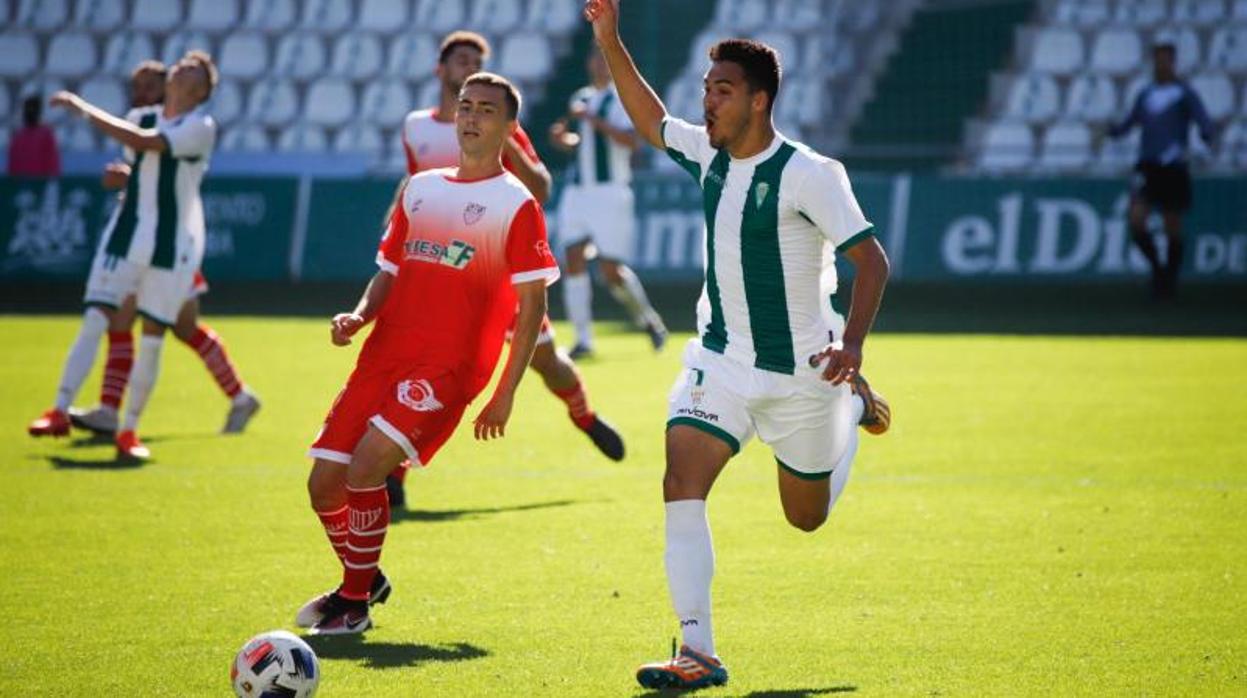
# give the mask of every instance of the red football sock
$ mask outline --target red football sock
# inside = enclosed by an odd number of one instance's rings
[[[222,390],[227,396],[232,398],[240,392],[242,386],[236,371],[218,335],[208,326],[201,324],[197,326],[196,332],[186,343],[199,354],[205,365]]]
[[[588,429],[594,419],[594,412],[590,409],[588,399],[582,382],[577,375],[575,385],[569,388],[551,391],[567,405],[570,419],[582,430]]]
[[[347,547],[348,525],[348,506],[344,505],[337,510],[326,512],[316,512],[325,530],[326,534],[333,549],[340,561],[344,560]]]
[[[383,484],[375,488],[361,489],[347,488],[348,496],[349,521],[346,550],[343,558],[344,570],[343,584],[338,592],[345,598],[355,600],[365,600],[369,598],[371,584],[376,573],[390,517],[389,504],[385,486]]]
[[[128,383],[134,359],[134,342],[130,331],[108,333],[108,352],[101,389],[100,404],[118,409]]]

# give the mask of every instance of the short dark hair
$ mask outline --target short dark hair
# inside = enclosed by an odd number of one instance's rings
[[[208,87],[207,92],[204,98],[205,101],[210,98],[219,81],[219,73],[211,57],[207,52],[200,50],[192,50],[185,53],[184,60],[190,60],[197,63],[205,72],[208,83]]]
[[[148,59],[140,62],[133,70],[131,74],[131,79],[133,79],[142,73],[150,72],[156,75],[162,80],[166,79],[168,70],[164,63],[158,60]]]
[[[458,30],[447,35],[440,45],[438,62],[443,65],[457,47],[464,46],[474,48],[482,54],[482,59],[487,59],[491,51],[488,40],[483,36],[474,32],[463,30]]]
[[[515,120],[518,116],[522,101],[518,90],[513,83],[496,74],[487,72],[478,72],[468,77],[464,82],[463,88],[476,84],[484,85],[504,90],[504,99],[506,106],[508,119]]]
[[[1170,41],[1163,41],[1153,45],[1153,54],[1163,52],[1168,53],[1171,57],[1176,58],[1176,45]]]
[[[773,108],[781,82],[782,71],[778,53],[771,47],[757,41],[746,39],[727,39],[714,44],[709,50],[709,59],[714,62],[725,61],[735,63],[741,67],[745,75],[746,82],[752,91],[763,90],[768,96],[768,112]]]
[[[30,94],[23,101],[23,124],[28,127],[33,127],[39,124],[41,117],[43,105],[43,98],[42,94]]]

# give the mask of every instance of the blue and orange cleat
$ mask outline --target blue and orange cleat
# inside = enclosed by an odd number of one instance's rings
[[[656,690],[667,689],[687,690],[727,684],[728,672],[719,660],[691,649],[686,645],[682,645],[677,653],[670,660],[642,665],[637,671],[636,676],[638,683],[643,687]]]

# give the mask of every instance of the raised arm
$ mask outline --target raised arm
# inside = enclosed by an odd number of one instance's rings
[[[623,44],[618,29],[618,0],[587,0],[584,15],[592,24],[595,37],[608,64],[620,98],[638,134],[656,148],[663,149],[662,124],[667,115],[664,105],[650,86],[640,74],[633,60]]]
[[[162,152],[168,148],[168,141],[155,129],[144,129],[122,118],[116,117],[84,100],[73,92],[61,91],[53,95],[50,101],[51,105],[67,108],[79,114],[98,130],[119,143],[136,151],[151,151]]]

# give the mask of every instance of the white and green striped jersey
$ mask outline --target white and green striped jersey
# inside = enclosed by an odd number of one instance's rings
[[[143,128],[154,128],[166,142],[164,152],[125,150],[125,157],[132,170],[122,201],[107,224],[100,249],[101,254],[126,259],[134,263],[160,268],[171,269],[193,264],[197,268],[202,258],[205,234],[204,215],[200,187],[215,140],[216,124],[202,107],[169,119],[163,117],[161,105],[132,109],[125,118]]]
[[[874,234],[857,203],[843,165],[777,134],[770,146],[756,156],[739,160],[711,146],[705,129],[669,116],[662,124],[662,137],[668,154],[701,184],[705,217],[705,282],[698,306],[698,324],[703,346],[747,365],[789,375],[828,343],[830,327],[821,307],[828,301],[819,285],[825,266],[824,245],[829,242],[840,252]]]
[[[578,130],[580,141],[577,157],[577,174],[575,183],[581,185],[629,185],[632,179],[631,164],[632,150],[617,143],[604,134],[594,129],[588,119],[581,119]],[[579,103],[584,104],[589,115],[599,118],[616,128],[630,131],[634,128],[612,83],[603,89],[590,86],[583,87],[574,94],[571,101],[573,107]]]

